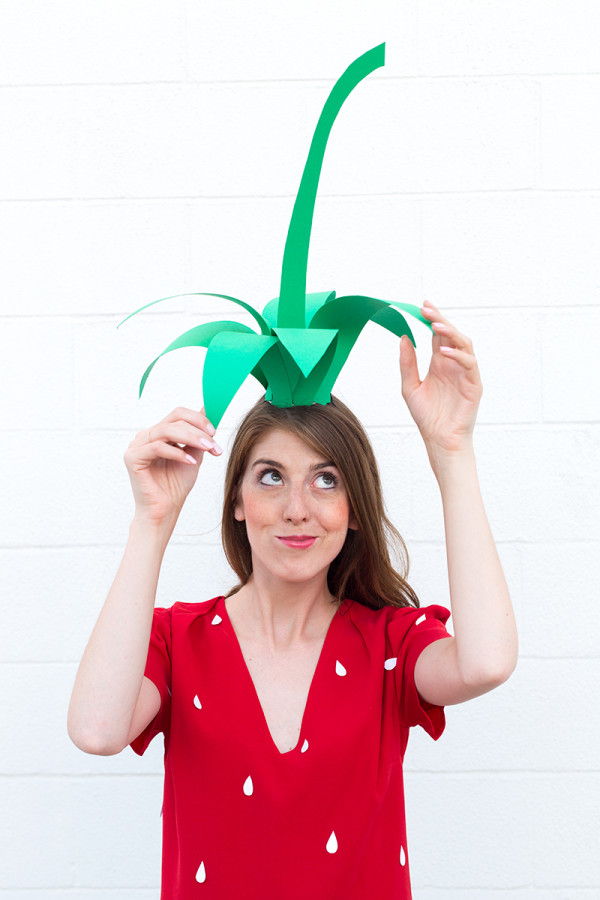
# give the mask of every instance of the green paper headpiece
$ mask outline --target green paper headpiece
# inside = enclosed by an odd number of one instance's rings
[[[357,338],[368,321],[373,321],[400,337],[406,335],[416,343],[401,309],[431,328],[417,306],[359,295],[337,297],[334,291],[306,294],[307,262],[315,201],[326,145],[335,119],[347,97],[366,76],[384,64],[385,44],[381,44],[355,60],[335,84],[325,104],[316,127],[293,210],[284,251],[279,297],[268,302],[260,315],[251,305],[227,295],[198,292],[202,296],[216,296],[237,304],[247,310],[259,325],[260,333],[245,325],[232,321],[219,321],[192,328],[172,342],[147,368],[142,378],[139,391],[140,397],[150,372],[161,356],[180,347],[198,346],[207,348],[202,383],[204,405],[208,419],[217,427],[225,411],[246,378],[251,374],[265,387],[265,399],[280,407],[330,403],[333,386]],[[122,321],[153,305],[171,297],[149,303]]]

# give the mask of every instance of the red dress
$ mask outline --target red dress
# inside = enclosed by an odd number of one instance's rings
[[[272,740],[259,700],[226,610],[223,596],[203,603],[176,603],[171,609],[155,609],[146,673],[161,693],[162,703],[156,718],[130,745],[141,755],[157,732],[165,732],[165,776],[163,822],[162,900],[406,900],[411,897],[404,810],[402,763],[410,726],[419,724],[436,740],[445,725],[443,709],[422,702],[414,683],[414,665],[421,651],[432,641],[449,636],[444,626],[450,613],[442,607],[370,609],[356,602],[344,601],[331,621],[309,691],[297,747],[282,755]]]

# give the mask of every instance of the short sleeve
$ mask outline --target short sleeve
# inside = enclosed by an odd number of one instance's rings
[[[155,608],[154,613],[147,659],[144,675],[154,683],[160,693],[161,701],[160,709],[155,717],[148,725],[130,744],[135,753],[142,756],[154,737],[161,732],[167,733],[170,719],[171,693],[171,609]]]
[[[435,741],[442,735],[445,725],[445,717],[443,707],[432,705],[423,700],[417,690],[414,678],[415,665],[420,654],[431,642],[451,636],[445,626],[450,614],[449,610],[440,606],[431,606],[419,609],[405,608],[395,610],[388,624],[387,632],[386,667],[393,666],[393,670],[400,720],[406,727],[420,725]]]

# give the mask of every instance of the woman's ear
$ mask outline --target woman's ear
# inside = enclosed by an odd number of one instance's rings
[[[233,498],[234,516],[237,521],[245,521],[245,516],[243,508],[243,504],[239,495],[237,485],[233,493]]]

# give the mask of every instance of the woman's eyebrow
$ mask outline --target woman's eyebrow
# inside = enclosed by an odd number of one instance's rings
[[[252,463],[252,468],[258,465],[270,465],[285,472],[285,466],[281,463],[271,459],[260,458]],[[323,461],[310,466],[310,470],[312,471],[326,467],[332,467],[337,468],[332,461]]]

